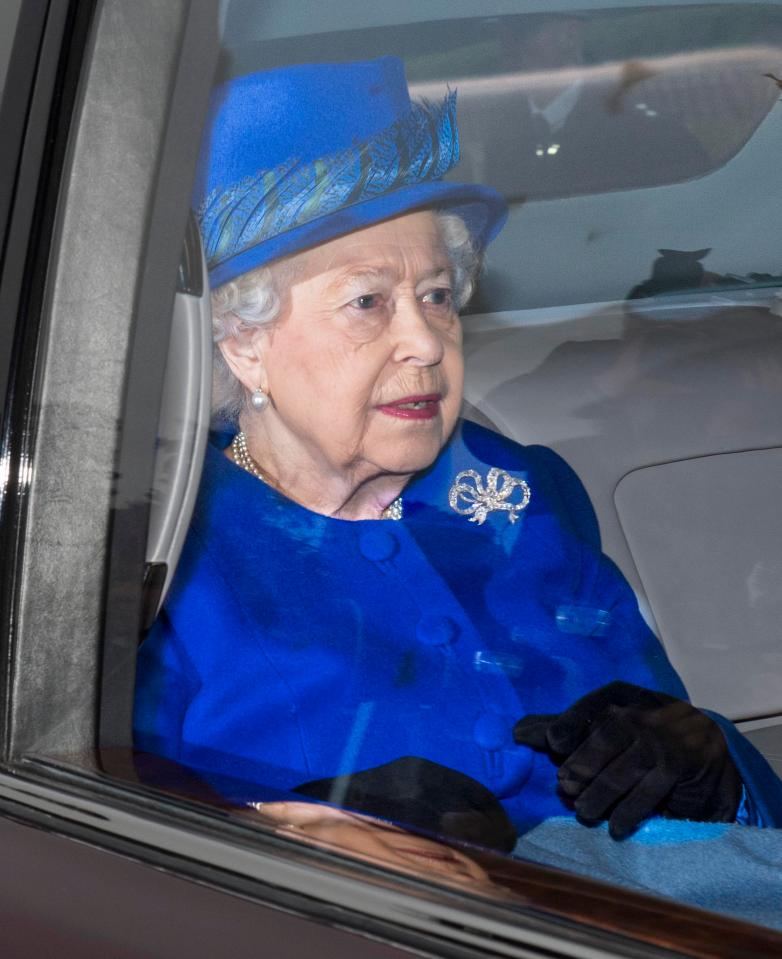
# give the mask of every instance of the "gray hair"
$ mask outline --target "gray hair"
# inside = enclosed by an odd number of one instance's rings
[[[247,392],[230,370],[218,346],[221,341],[229,337],[236,337],[244,330],[258,328],[274,322],[280,314],[285,290],[296,273],[295,255],[249,271],[222,285],[212,292],[212,320],[214,344],[212,413],[217,421],[236,424],[247,403]],[[437,211],[437,222],[451,265],[456,310],[461,310],[471,298],[480,264],[480,256],[473,243],[468,229],[461,217],[455,214]]]

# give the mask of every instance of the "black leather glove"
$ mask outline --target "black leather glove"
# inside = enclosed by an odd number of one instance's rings
[[[419,757],[402,757],[389,763],[352,774],[308,782],[296,788],[295,792],[309,797],[338,803],[342,807],[424,830],[448,838],[469,842],[508,853],[516,843],[516,831],[496,797],[484,786],[469,776]]]
[[[560,791],[573,802],[576,813],[586,821],[608,820],[612,837],[621,838],[632,832],[643,820],[658,811],[677,819],[729,822],[734,819],[741,798],[742,783],[718,724],[683,700],[617,680],[581,698],[564,713],[549,715],[527,715],[514,726],[514,741],[548,753],[560,766],[558,776]]]

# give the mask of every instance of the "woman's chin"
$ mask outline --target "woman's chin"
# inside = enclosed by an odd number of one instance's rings
[[[428,429],[413,429],[404,431],[405,435],[396,435],[385,437],[374,445],[374,455],[370,458],[386,472],[397,474],[412,474],[428,468],[438,456],[444,444],[446,438],[443,434],[441,421],[435,425],[430,425]]]
[[[427,469],[434,463],[442,447],[438,447],[427,452],[422,451],[415,454],[390,458],[384,458],[380,460],[381,469],[387,473],[404,476],[411,476]]]
[[[412,474],[427,469],[437,458],[449,437],[455,423],[449,416],[448,423],[439,415],[433,419],[423,420],[392,420],[383,424],[386,428],[382,431],[382,435],[375,434],[372,445],[375,455],[370,458],[388,472],[398,474]]]

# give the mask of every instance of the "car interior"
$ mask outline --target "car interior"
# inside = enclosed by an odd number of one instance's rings
[[[197,148],[211,86],[224,79],[273,65],[394,55],[403,58],[413,96],[436,99],[448,88],[457,90],[462,161],[452,178],[490,183],[506,195],[509,221],[486,257],[477,289],[463,316],[466,377],[463,415],[521,443],[547,445],[563,457],[584,483],[598,518],[604,552],[619,566],[696,704],[731,717],[782,776],[782,647],[779,642],[782,513],[776,496],[782,469],[782,271],[776,240],[782,204],[776,185],[782,133],[782,4],[672,0],[483,0],[397,0],[392,4],[227,0],[211,3],[104,0],[91,23],[70,24],[55,2],[62,25],[80,37],[85,65],[58,65],[75,107],[71,129],[48,130],[44,102],[30,108],[64,172],[47,182],[37,238],[37,270],[40,320],[18,322],[11,380],[27,384],[7,425],[1,474],[8,572],[3,602],[11,638],[3,666],[6,765],[0,772],[0,813],[67,835],[154,870],[310,921],[432,955],[556,955],[716,955],[714,941],[738,950],[753,927],[556,870],[477,852],[474,860],[509,877],[492,901],[350,859],[324,845],[314,849],[226,804],[176,764],[132,751],[131,723],[137,648],[165,600],[194,508],[209,431],[213,348],[209,286],[199,233],[189,209]],[[551,130],[584,105],[584,125],[600,124],[601,154],[584,145],[570,157],[562,138],[516,122],[541,90],[556,103]],[[517,38],[533,31],[550,58],[526,66]],[[623,153],[622,138],[630,128],[648,139],[639,158]]]
[[[451,177],[485,179],[487,159],[530,88],[579,82],[602,104],[619,89],[623,113],[642,110],[687,128],[703,147],[695,166],[669,167],[662,183],[655,154],[634,171],[635,181],[593,181],[588,150],[564,186],[544,176],[524,182],[515,156],[538,147],[519,132],[493,167],[495,183],[511,202],[510,222],[488,253],[477,293],[464,318],[466,363],[465,414],[521,442],[548,445],[568,460],[587,488],[598,517],[605,552],[619,565],[695,702],[736,720],[776,768],[782,768],[782,654],[777,638],[782,515],[775,506],[782,434],[778,403],[782,374],[782,300],[775,290],[781,263],[772,241],[782,210],[770,188],[782,146],[782,121],[777,87],[762,75],[782,63],[782,15],[772,4],[759,11],[685,9],[698,28],[685,44],[662,8],[650,11],[580,11],[578,56],[548,68],[487,75],[486,64],[500,62],[510,34],[531,29],[523,16],[469,18],[450,6],[443,20],[318,31],[317,18],[303,27],[292,13],[273,3],[259,22],[246,4],[228,6],[223,74],[238,74],[261,62],[293,62],[350,55],[363,41],[406,55],[414,95],[434,97],[451,85],[457,88],[463,160]],[[207,428],[208,346],[195,340],[208,334],[204,301],[190,317],[178,305],[168,362],[175,375],[167,375],[147,557],[148,569],[175,567]],[[658,28],[653,55],[645,56],[642,30]],[[150,575],[151,608],[157,608],[162,594]],[[569,22],[562,13],[548,18],[559,30]],[[231,47],[232,23],[243,28]],[[731,43],[720,35],[731,21]],[[628,82],[626,63],[638,65]],[[431,45],[444,52],[433,63]],[[193,302],[180,292],[177,304]]]

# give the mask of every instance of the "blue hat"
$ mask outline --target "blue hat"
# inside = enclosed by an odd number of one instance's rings
[[[489,187],[442,182],[440,178],[458,162],[459,144],[455,113],[455,91],[448,94],[441,105],[410,102],[402,61],[389,57],[365,62],[301,65],[238,77],[214,91],[198,166],[194,198],[213,287],[278,258],[418,208],[436,206],[462,215],[479,250],[499,233],[508,212],[502,196]]]

